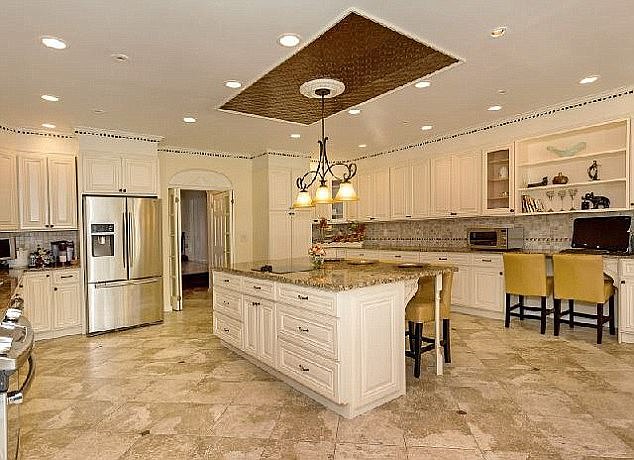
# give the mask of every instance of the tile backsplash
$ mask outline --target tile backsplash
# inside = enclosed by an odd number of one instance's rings
[[[79,232],[75,230],[70,230],[68,231],[26,232],[4,232],[0,233],[0,237],[15,237],[16,241],[16,248],[23,248],[30,252],[35,251],[38,247],[46,249],[51,249],[50,242],[62,240],[71,241],[75,243],[76,252],[78,249]]]
[[[414,248],[419,247],[448,248],[463,248],[468,245],[467,236],[468,229],[476,227],[516,226],[524,228],[525,242],[525,248],[557,251],[569,248],[571,243],[573,220],[578,217],[596,216],[596,213],[568,213],[564,214],[551,214],[524,216],[501,216],[441,219],[433,219],[409,221],[375,222],[367,223],[363,245],[369,248],[392,247]],[[610,215],[629,215],[634,217],[634,210],[624,212],[610,212]]]

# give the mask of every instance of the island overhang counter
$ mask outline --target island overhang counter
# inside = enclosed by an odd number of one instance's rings
[[[229,348],[303,393],[343,416],[351,418],[405,394],[405,307],[417,290],[419,277],[431,277],[436,290],[436,373],[442,374],[443,359],[440,338],[439,298],[442,287],[442,274],[458,270],[453,266],[425,264],[417,267],[401,268],[394,264],[380,263],[353,265],[347,262],[327,262],[323,268],[311,270],[307,260],[293,260],[244,263],[213,269],[213,332]],[[257,269],[271,265],[275,273]]]

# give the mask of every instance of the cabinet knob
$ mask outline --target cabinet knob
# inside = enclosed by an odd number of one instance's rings
[[[124,187],[123,192],[127,192],[127,189],[125,188]]]
[[[621,284],[625,284],[625,280],[621,280],[620,282]]]
[[[120,189],[117,190],[120,192],[122,192],[124,190],[120,188]]]
[[[457,214],[457,212],[450,212],[450,214],[449,212],[450,216],[456,216]]]
[[[55,286],[53,290],[55,291],[58,291],[58,288],[56,287]]]
[[[301,364],[298,365],[299,369],[303,372],[309,372],[310,369],[305,367]]]
[[[228,328],[224,328],[223,331],[228,333],[230,330]]]
[[[55,226],[52,224],[50,224],[49,227],[52,228]]]
[[[503,276],[503,272],[499,272],[499,275],[502,276]]]
[[[303,296],[298,294],[298,299],[303,300],[307,300],[310,298],[307,296]]]
[[[510,209],[510,212],[513,213],[515,212],[515,209]]]
[[[50,274],[46,274],[46,277],[49,278],[50,276]]]

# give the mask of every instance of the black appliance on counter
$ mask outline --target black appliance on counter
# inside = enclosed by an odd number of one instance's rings
[[[573,223],[573,233],[571,246],[575,249],[580,249],[600,251],[604,251],[608,253],[630,253],[630,238],[631,216],[608,216],[606,217],[592,217],[576,218]]]

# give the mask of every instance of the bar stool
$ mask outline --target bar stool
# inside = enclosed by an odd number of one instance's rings
[[[615,287],[611,278],[605,276],[603,270],[603,258],[599,255],[554,254],[553,258],[554,278],[554,303],[555,307],[554,328],[555,337],[559,335],[562,316],[568,315],[567,321],[571,329],[576,325],[581,326],[593,327],[597,329],[597,344],[602,344],[603,328],[604,323],[609,322],[609,329],[610,335],[615,335],[615,320],[614,301]],[[574,311],[574,300],[587,302],[596,304],[596,315]],[[577,316],[596,320],[596,324],[575,322]],[[561,310],[561,299],[569,299],[569,310],[562,312]],[[609,300],[609,316],[604,315],[604,304]]]
[[[435,277],[421,277],[418,281],[418,290],[412,299],[408,302],[405,315],[408,325],[408,329],[405,334],[409,339],[409,346],[410,350],[405,352],[406,356],[414,359],[414,374],[415,378],[420,378],[421,356],[423,352],[434,350],[434,338],[423,336],[423,324],[433,322],[435,318]],[[445,363],[451,363],[450,336],[450,315],[453,272],[443,273],[442,290],[440,294],[440,301],[442,324],[442,336],[441,343],[443,347]]]
[[[519,317],[521,321],[526,318],[533,319],[540,319],[540,334],[546,334],[546,318],[553,310],[547,308],[546,300],[553,293],[553,277],[546,276],[546,259],[545,254],[503,253],[506,300],[505,319],[505,328],[510,327],[511,316]],[[524,297],[541,297],[541,307],[524,306]],[[518,304],[511,305],[511,295],[518,295]],[[525,310],[541,312],[539,316],[535,315],[525,314]],[[519,314],[513,311],[519,308]]]

